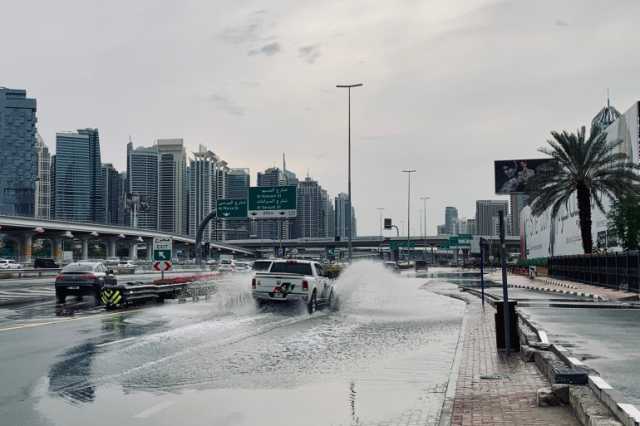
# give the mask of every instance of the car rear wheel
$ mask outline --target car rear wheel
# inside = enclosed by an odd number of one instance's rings
[[[61,293],[56,293],[56,302],[59,304],[64,304],[66,299],[66,295]]]
[[[316,292],[314,289],[314,292],[313,292],[310,300],[307,305],[307,309],[309,314],[313,314],[317,309],[317,301]]]

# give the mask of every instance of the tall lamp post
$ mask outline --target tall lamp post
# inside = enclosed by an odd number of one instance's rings
[[[348,259],[351,264],[352,258],[352,210],[351,177],[351,129],[350,116],[351,118],[350,109],[350,94],[351,88],[360,87],[364,85],[361,83],[357,83],[353,84],[336,85],[337,88],[346,88],[348,91],[348,204],[349,208],[348,215],[348,222],[347,220],[348,227],[347,231],[348,235]]]
[[[427,201],[431,198],[427,196],[420,197],[420,198],[423,202],[423,215],[424,213],[423,221],[424,225],[423,226],[424,233],[423,238],[424,245],[423,252],[423,260],[426,260],[427,236],[427,211],[426,207]]]
[[[413,169],[406,169],[401,171],[404,173],[407,173],[408,179],[408,196],[407,203],[408,201],[407,220],[407,264],[410,260],[410,210],[411,188],[411,174],[417,171]]]
[[[383,236],[383,218],[382,220],[384,208],[380,207],[377,208],[377,209],[379,213],[379,227],[380,237],[382,240]]]

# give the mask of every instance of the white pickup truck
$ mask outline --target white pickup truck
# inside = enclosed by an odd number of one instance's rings
[[[332,305],[334,297],[334,280],[327,277],[321,264],[312,261],[300,260],[274,260],[268,271],[256,273],[252,280],[252,294],[258,305],[268,302],[300,301],[306,304],[308,312],[311,314],[315,312],[319,305]]]

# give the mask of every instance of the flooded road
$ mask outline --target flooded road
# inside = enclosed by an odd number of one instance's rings
[[[427,279],[400,277],[371,262],[359,262],[344,272],[338,282],[339,310],[325,310],[309,315],[299,307],[273,307],[257,310],[250,297],[248,277],[224,282],[209,302],[167,305],[115,313],[96,313],[48,324],[23,318],[15,323],[5,319],[0,326],[0,363],[3,367],[3,385],[0,391],[0,417],[9,424],[50,425],[120,425],[346,425],[434,423],[439,415],[456,347],[465,306],[463,302],[428,291],[423,285]]]

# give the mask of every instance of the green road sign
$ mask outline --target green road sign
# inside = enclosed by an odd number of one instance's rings
[[[248,211],[249,217],[256,219],[291,218],[297,216],[296,204],[297,188],[294,184],[290,186],[254,187],[249,188],[249,202]]]
[[[161,261],[166,260],[170,261],[172,256],[171,250],[154,250],[153,254],[154,260],[155,261]]]
[[[461,248],[470,248],[473,237],[471,234],[460,234],[457,236],[458,240],[458,246]]]
[[[407,248],[407,241],[395,241],[393,240],[389,242],[389,246],[391,250],[395,250],[399,248]],[[415,243],[414,241],[410,241],[408,246],[410,247],[408,248],[415,248]]]
[[[172,261],[172,238],[168,237],[155,237],[153,243],[153,257],[154,261]]]
[[[217,216],[220,218],[247,218],[247,199],[221,199],[217,201]]]

